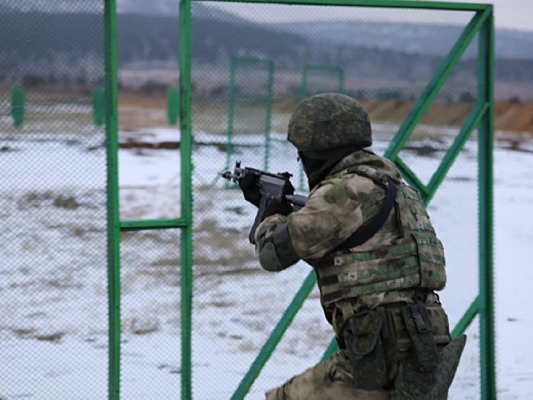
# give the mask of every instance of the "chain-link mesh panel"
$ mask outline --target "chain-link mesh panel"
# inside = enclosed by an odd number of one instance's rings
[[[478,209],[478,151],[477,144],[475,140],[468,142],[449,171],[446,178],[429,205],[428,210],[437,233],[445,245],[447,281],[445,290],[440,293],[440,299],[448,315],[451,330],[456,326],[468,307],[477,298],[479,277],[478,269],[479,259],[477,248],[478,232],[479,226],[477,221]],[[475,320],[467,331],[468,343],[461,361],[461,371],[467,370],[472,380],[471,385],[461,379],[454,381],[450,398],[479,398],[479,378],[480,374],[479,357],[480,342],[479,325]],[[444,132],[440,139],[441,145],[426,153],[415,147],[408,150],[413,153],[419,153],[417,159],[426,160],[425,168],[433,168],[431,159],[440,159],[442,154],[450,147],[450,139],[446,139]],[[456,372],[459,377],[461,372]]]
[[[6,1],[0,5],[0,148],[0,212],[2,224],[0,231],[0,310],[0,398],[76,399],[105,398],[107,391],[107,367],[106,214],[104,129],[93,121],[92,93],[104,83],[104,33],[103,0],[68,1]]]
[[[256,59],[252,58],[232,57],[230,61],[230,81],[228,105],[228,141],[226,169],[230,167],[235,159],[240,157],[238,146],[245,146],[249,145],[258,146],[263,145],[265,149],[263,157],[263,168],[268,168],[270,128],[270,123],[272,96],[273,63],[267,60]],[[256,164],[259,160],[253,160]]]
[[[121,391],[123,399],[168,399],[179,398],[180,388],[181,355],[180,300],[180,230],[156,230],[136,233],[125,232],[121,236],[121,327],[122,331],[121,378]]]
[[[319,91],[342,91],[359,99],[369,112],[374,132],[374,151],[383,154],[456,42],[473,13],[459,12],[341,7],[193,2],[193,65],[193,132],[195,139],[195,268],[196,274],[195,315],[201,314],[202,325],[211,320],[210,341],[195,346],[195,358],[207,364],[194,369],[195,390],[206,394],[206,398],[217,398],[214,388],[228,398],[246,373],[310,270],[302,263],[277,275],[260,270],[251,246],[247,243],[248,231],[255,215],[255,208],[243,200],[241,191],[225,190],[214,175],[227,150],[226,125],[232,123],[225,116],[232,107],[224,97],[232,87],[245,93],[261,82],[263,67],[255,67],[256,79],[249,83],[243,79],[233,85],[222,78],[230,75],[232,57],[271,60],[274,64],[271,125],[269,168],[270,172],[292,171],[294,186],[302,190],[305,176],[300,176],[295,149],[285,140],[288,121],[305,88],[309,95]],[[446,211],[450,207],[475,231],[477,215],[476,170],[477,161],[472,153],[475,143],[468,143],[452,169],[457,175],[436,194],[428,209],[445,243],[449,265],[449,288],[444,291],[444,305],[454,326],[477,294],[477,237],[473,236],[468,249],[456,241]],[[441,161],[473,107],[470,96],[477,98],[477,45],[475,41],[466,51],[460,63],[440,91],[400,158],[427,182]],[[272,355],[251,389],[249,397],[254,398],[318,362],[328,343],[328,327],[314,291]],[[233,147],[235,160],[243,160],[243,166],[263,168],[264,140]],[[473,338],[461,365],[479,380],[478,342]],[[476,398],[480,390],[459,379],[451,390],[460,397]],[[255,131],[252,112],[246,109],[244,129],[232,137],[249,138]],[[460,260],[465,252],[473,256],[466,267]],[[213,371],[208,384],[201,381],[210,367]],[[468,267],[471,280],[460,280]],[[452,18],[456,26],[438,25]],[[476,337],[477,327],[472,326],[468,335]],[[194,325],[195,335],[200,327],[197,320]]]
[[[467,336],[467,344],[464,349],[461,360],[455,375],[453,384],[449,392],[449,398],[453,399],[457,398],[462,399],[475,400],[480,399],[481,387],[481,382],[479,378],[480,350],[479,352],[479,316],[477,316],[469,327],[465,332]]]
[[[180,163],[179,159],[180,133],[176,125],[179,102],[176,97],[179,84],[178,51],[178,16],[179,2],[170,0],[157,3],[163,8],[154,13],[140,3],[132,2],[119,2],[119,12],[117,17],[119,82],[118,102],[119,124],[119,160],[121,220],[142,219],[175,218],[180,216]]]
[[[473,13],[344,7],[193,2],[192,51],[195,218],[193,354],[194,397],[205,399],[230,398],[310,270],[303,262],[278,275],[261,271],[247,236],[256,209],[244,201],[239,190],[227,190],[216,173],[240,159],[244,166],[296,173],[292,183],[303,191],[305,177],[300,175],[295,151],[285,140],[288,121],[305,87],[311,94],[320,91],[343,91],[358,98],[369,111],[374,131],[374,150],[382,155]],[[5,223],[0,235],[2,253],[0,299],[4,312],[0,318],[0,354],[3,362],[0,398],[106,398],[107,383],[107,319],[105,202],[105,162],[103,122],[103,2],[99,0],[7,2],[0,6],[0,36],[10,40],[0,42],[0,164],[3,178],[0,213]],[[147,12],[143,2],[119,2],[119,149],[121,220],[166,218],[180,215],[179,131],[175,127],[175,88],[178,83],[177,0],[157,1],[157,12]],[[122,315],[121,396],[125,398],[179,398],[180,377],[179,231],[154,231],[122,234]],[[476,293],[476,156],[473,144],[469,142],[428,209],[447,248],[449,284],[442,297],[453,326]],[[399,157],[427,182],[474,104],[476,67],[476,43],[471,45]],[[262,393],[317,362],[331,337],[314,289],[249,393],[251,397],[262,397]],[[479,358],[476,323],[468,329],[469,343],[452,390],[453,397],[476,398],[479,391]],[[470,241],[460,241],[450,223],[468,224]],[[458,26],[437,26],[453,17]]]
[[[319,93],[332,92],[342,93],[344,85],[344,73],[343,68],[331,66],[309,65],[304,67],[302,73],[302,77],[300,98],[302,99]]]

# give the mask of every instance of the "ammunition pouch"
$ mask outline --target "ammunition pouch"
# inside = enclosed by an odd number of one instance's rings
[[[366,390],[373,390],[387,388],[391,386],[398,372],[398,364],[407,359],[413,359],[419,372],[431,374],[433,380],[438,383],[442,380],[438,370],[439,362],[439,348],[450,342],[448,319],[442,307],[438,304],[431,305],[419,304],[397,304],[381,306],[376,309],[350,317],[346,323],[339,341],[351,366],[354,385],[358,388]]]
[[[386,386],[388,377],[387,365],[385,355],[385,350],[381,333],[383,329],[384,320],[381,314],[375,311],[372,311],[360,316],[355,316],[349,319],[346,327],[343,333],[343,340],[346,346],[346,354],[351,366],[354,385],[358,388],[368,390],[372,390],[382,388]]]

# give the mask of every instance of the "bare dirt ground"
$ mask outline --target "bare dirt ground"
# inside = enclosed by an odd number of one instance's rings
[[[119,122],[121,131],[128,131],[151,126],[167,126],[166,98],[162,96],[149,96],[132,93],[126,93],[119,96]],[[497,133],[496,139],[506,140],[511,139],[533,139],[533,103],[519,102],[497,102],[495,108],[495,129]],[[193,103],[193,126],[195,130],[225,133],[227,129],[228,113],[226,103],[222,101],[218,102]],[[450,104],[436,103],[429,107],[421,121],[424,124],[431,125],[457,127],[462,125],[468,117],[474,105],[473,103],[454,103]],[[362,101],[372,121],[379,123],[401,123],[412,109],[414,105],[413,101],[387,100],[383,101]],[[297,103],[296,99],[279,100],[273,104],[272,123],[272,129],[281,132],[286,130],[289,118]]]

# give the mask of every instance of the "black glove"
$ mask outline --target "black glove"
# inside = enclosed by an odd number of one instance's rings
[[[269,199],[265,208],[263,215],[263,220],[269,216],[276,214],[281,214],[286,216],[293,212],[293,206],[286,202],[274,199]]]
[[[291,182],[288,180],[287,180],[284,187],[285,195],[290,195],[294,194],[295,189]]]
[[[256,175],[251,173],[243,176],[238,182],[241,189],[243,193],[245,200],[251,203],[257,207],[259,207],[261,196],[258,185],[257,185],[259,177]]]

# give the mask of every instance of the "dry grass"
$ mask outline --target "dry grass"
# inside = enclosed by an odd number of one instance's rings
[[[133,93],[121,95],[119,103],[119,121],[121,130],[126,131],[153,126],[168,126],[166,112],[166,99],[161,96],[143,96]],[[529,137],[533,132],[533,103],[507,102],[496,103],[495,112],[495,130],[519,133],[525,133]],[[227,103],[223,101],[207,101],[192,104],[193,130],[216,133],[226,133],[228,128],[228,116]],[[421,124],[454,127],[459,127],[465,122],[474,106],[474,103],[454,103],[450,104],[434,103],[429,107],[421,121]],[[383,101],[362,101],[372,121],[376,123],[390,123],[399,124],[404,121],[414,105],[414,101],[387,100]],[[285,132],[287,128],[290,116],[297,104],[297,99],[282,99],[274,102],[272,106],[272,131]]]

